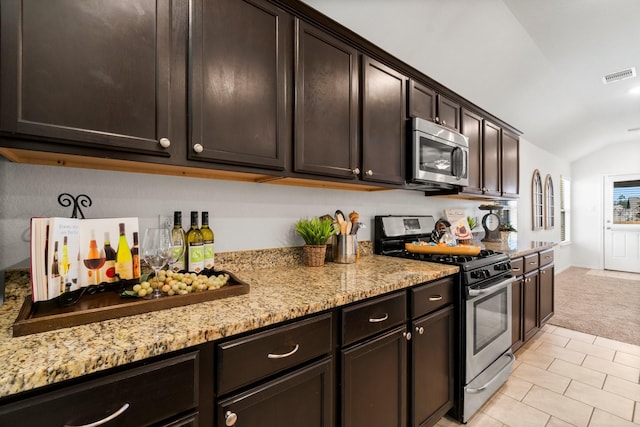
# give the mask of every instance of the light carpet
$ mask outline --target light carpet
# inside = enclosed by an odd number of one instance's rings
[[[571,267],[555,276],[555,315],[549,320],[550,324],[628,343],[640,345],[640,281],[634,276],[621,277],[617,275],[589,272],[596,271],[583,268]]]

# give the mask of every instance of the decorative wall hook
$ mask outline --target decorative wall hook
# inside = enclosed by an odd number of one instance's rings
[[[68,193],[63,193],[58,196],[58,201],[60,205],[64,207],[70,207],[73,203],[73,209],[72,213],[71,218],[78,218],[78,213],[83,220],[85,217],[80,207],[88,207],[92,205],[92,201],[90,197],[84,194],[81,194],[76,197],[74,197]]]

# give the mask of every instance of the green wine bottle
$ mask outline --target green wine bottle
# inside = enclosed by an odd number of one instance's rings
[[[202,234],[203,238],[204,252],[204,268],[208,270],[214,270],[214,234],[213,230],[209,226],[209,216],[207,211],[202,211],[202,224],[200,230]]]
[[[174,222],[172,232],[172,242],[174,242],[174,247],[173,249],[175,253],[179,253],[181,254],[174,263],[171,264],[171,270],[175,272],[179,272],[185,270],[185,252],[186,254],[185,245],[187,244],[186,239],[186,235],[182,225],[182,211],[174,211]],[[179,245],[175,242],[182,242]]]
[[[198,226],[198,211],[191,211],[191,227],[186,235],[187,243],[186,247],[187,253],[185,257],[187,264],[186,269],[190,272],[200,273],[204,268],[204,249],[203,236]]]

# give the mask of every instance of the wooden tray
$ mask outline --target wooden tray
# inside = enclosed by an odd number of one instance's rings
[[[130,298],[121,298],[118,292],[108,291],[91,295],[84,294],[77,303],[71,306],[63,307],[53,300],[33,303],[30,295],[26,297],[23,305],[13,326],[13,336],[15,337],[85,324],[144,313],[245,294],[249,292],[249,285],[239,280],[234,274],[224,271],[216,271],[216,274],[229,274],[229,279],[227,284],[219,289],[192,293],[185,295],[164,296],[156,299]]]
[[[456,246],[436,245],[418,245],[407,243],[405,243],[406,250],[413,253],[436,254],[466,255],[478,255],[481,249],[479,246],[463,245]]]

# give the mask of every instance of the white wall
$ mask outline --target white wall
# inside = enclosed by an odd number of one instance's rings
[[[518,238],[522,240],[556,242],[560,242],[560,176],[570,177],[571,172],[569,162],[565,161],[530,143],[525,137],[520,137],[520,197],[518,203]],[[544,184],[545,176],[550,173],[554,184],[556,198],[555,209],[556,225],[554,229],[533,231],[532,222],[532,180],[533,172],[538,169]],[[557,245],[555,250],[556,273],[571,266],[571,259],[572,245]]]
[[[603,242],[603,208],[604,176],[631,173],[640,173],[640,140],[614,144],[584,157],[572,163],[572,220],[573,224],[572,235],[573,245],[572,264],[579,267],[602,269],[604,265]]]

